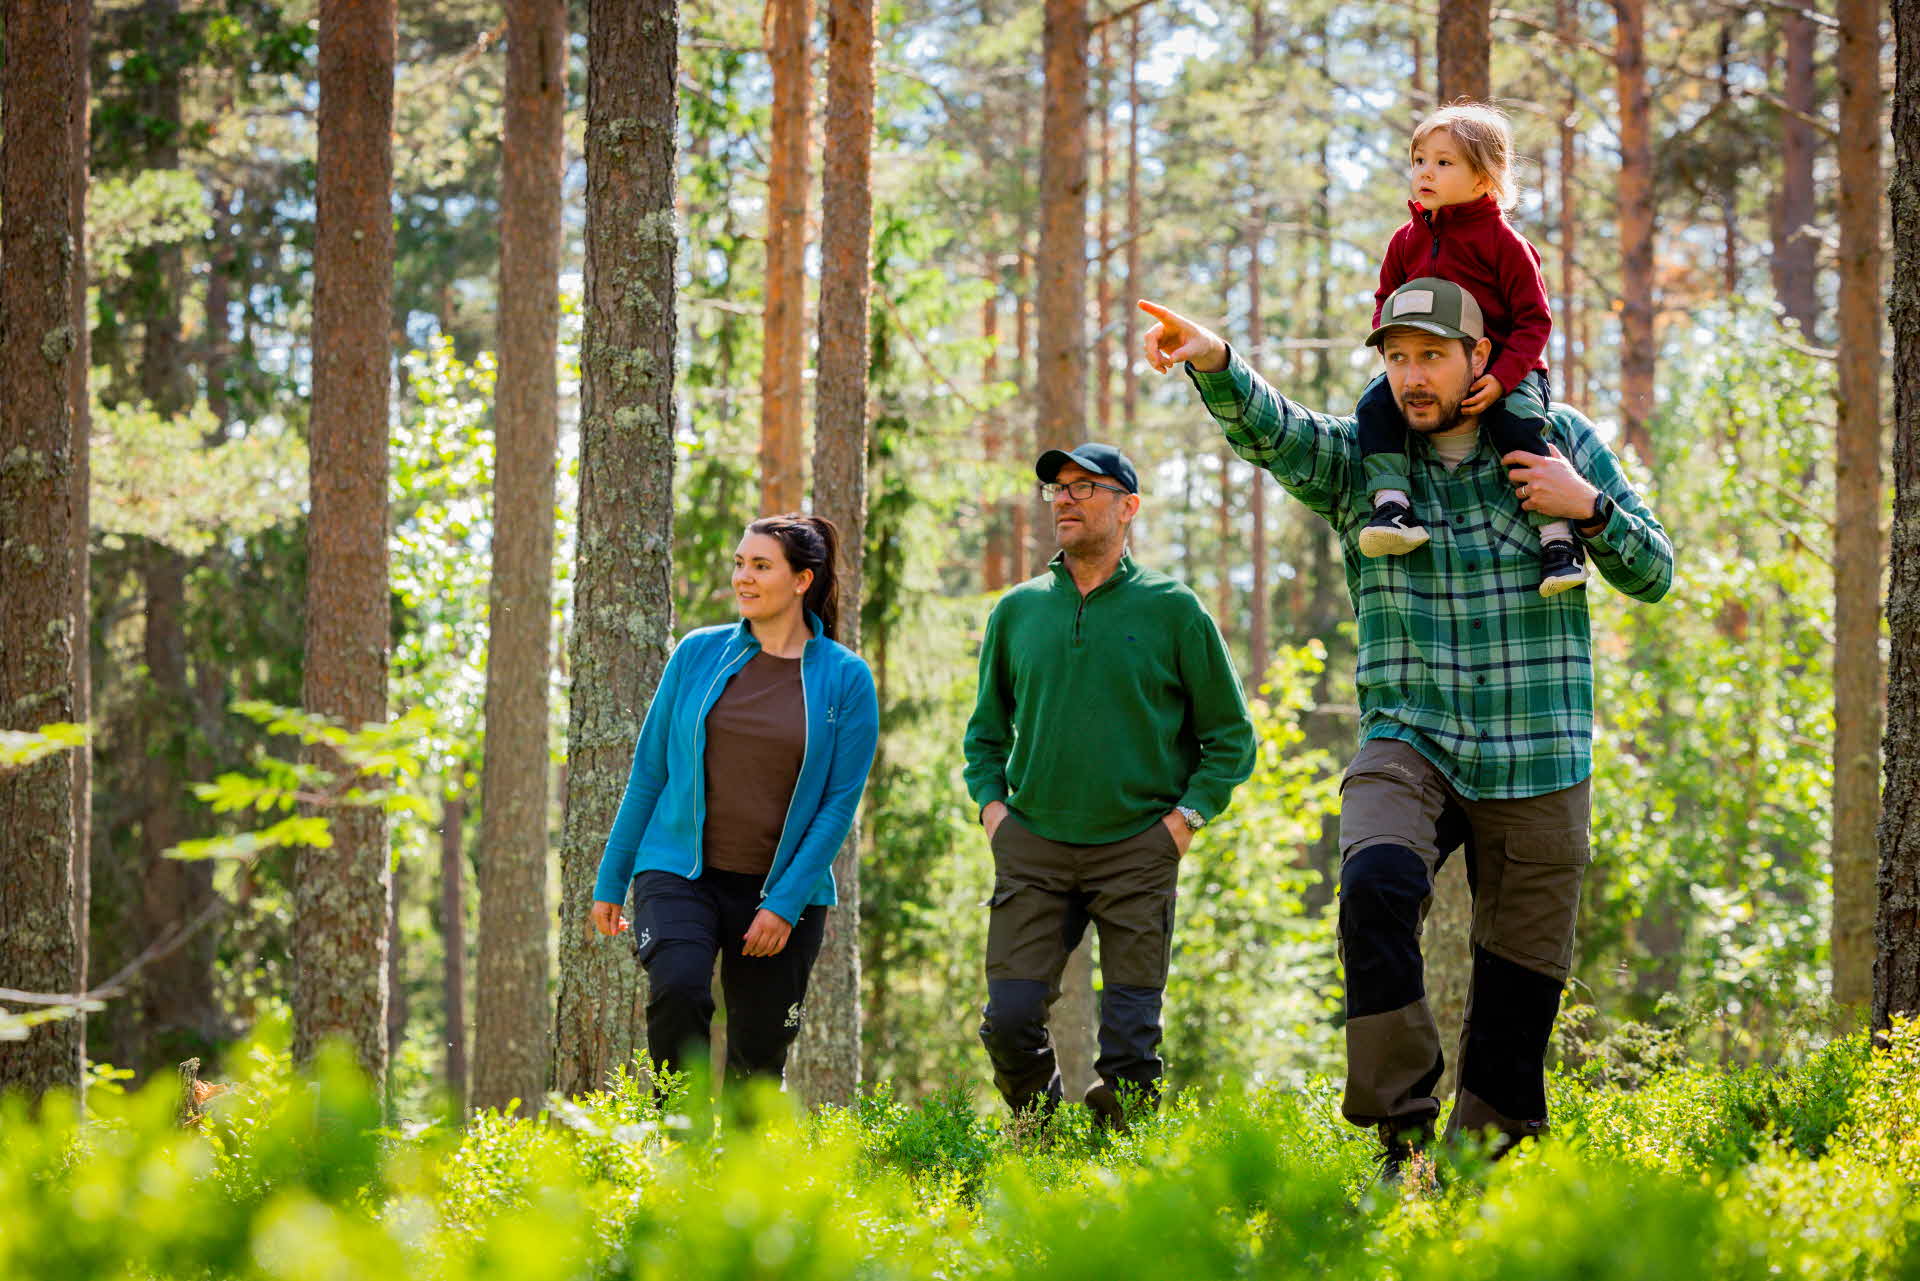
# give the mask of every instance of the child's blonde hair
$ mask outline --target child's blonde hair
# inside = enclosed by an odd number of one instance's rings
[[[1492,105],[1467,99],[1459,99],[1431,113],[1415,128],[1409,146],[1409,155],[1434,133],[1443,130],[1451,133],[1476,175],[1488,181],[1492,198],[1503,210],[1515,204],[1517,191],[1512,171],[1513,149],[1512,135],[1507,115]]]

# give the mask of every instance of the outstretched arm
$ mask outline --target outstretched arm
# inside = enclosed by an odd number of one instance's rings
[[[1146,362],[1162,375],[1181,362],[1232,449],[1245,460],[1270,472],[1293,495],[1323,517],[1337,522],[1340,507],[1357,482],[1358,462],[1353,419],[1315,413],[1279,395],[1212,331],[1158,304],[1142,299],[1137,305],[1155,320],[1143,339]]]

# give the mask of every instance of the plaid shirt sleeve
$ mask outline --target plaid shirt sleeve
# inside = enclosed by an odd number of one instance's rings
[[[1613,501],[1614,508],[1606,524],[1594,536],[1582,538],[1597,570],[1620,592],[1649,604],[1663,598],[1671,584],[1675,565],[1673,548],[1667,533],[1643,499],[1628,482],[1619,461],[1584,416],[1562,405],[1557,415],[1568,433],[1572,451],[1570,459],[1578,472]]]
[[[1210,373],[1184,367],[1233,451],[1249,463],[1269,471],[1289,493],[1325,519],[1338,523],[1338,511],[1356,484],[1359,468],[1354,419],[1313,412],[1278,394],[1230,348],[1227,368]]]

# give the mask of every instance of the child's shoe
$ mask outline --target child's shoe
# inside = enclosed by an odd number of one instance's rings
[[[1395,501],[1385,501],[1376,505],[1367,524],[1360,533],[1358,542],[1362,554],[1370,558],[1408,553],[1427,543],[1430,538],[1429,532],[1416,522],[1407,504]]]
[[[1571,539],[1556,539],[1543,545],[1541,558],[1543,574],[1538,590],[1541,597],[1551,597],[1584,584],[1589,576],[1577,544]]]

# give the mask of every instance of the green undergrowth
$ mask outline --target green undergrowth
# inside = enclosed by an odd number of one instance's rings
[[[378,1101],[340,1061],[324,1060],[312,1078],[292,1077],[281,1054],[258,1047],[252,1069],[194,1133],[177,1128],[171,1092],[94,1093],[86,1121],[55,1099],[35,1119],[15,1100],[0,1115],[0,1279],[288,1278],[292,1281],[596,1281],[601,1278],[961,1281],[965,1278],[1459,1278],[1920,1278],[1920,1031],[1903,1026],[1885,1049],[1870,1050],[1863,1036],[1836,1041],[1791,1070],[1729,1072],[1678,1066],[1628,1090],[1567,1077],[1553,1082],[1554,1136],[1492,1165],[1469,1150],[1440,1155],[1435,1178],[1396,1192],[1374,1186],[1370,1137],[1340,1121],[1335,1083],[1182,1094],[1116,1137],[1092,1129],[1082,1108],[1065,1108],[1044,1126],[954,1089],[909,1103],[880,1087],[853,1107],[800,1116],[779,1093],[745,1093],[707,1107],[701,1083],[675,1080],[664,1106],[636,1079],[580,1101],[553,1100],[537,1118],[487,1112],[467,1122],[384,1126]]]

